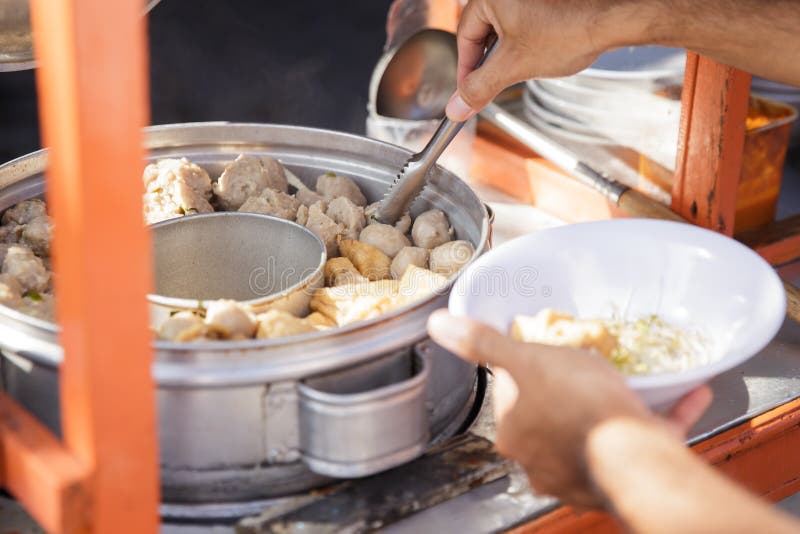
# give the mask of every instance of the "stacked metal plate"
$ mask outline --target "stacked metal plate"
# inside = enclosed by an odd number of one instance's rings
[[[603,54],[591,67],[573,76],[565,78],[532,80],[528,82],[524,98],[525,115],[533,125],[558,140],[591,145],[630,147],[669,169],[674,166],[680,111],[680,91],[685,63],[685,51],[666,47],[627,47]]]
[[[686,50],[665,47],[648,46],[622,48],[601,55],[591,67],[568,78],[529,80],[524,98],[524,113],[532,124],[555,139],[566,142],[598,146],[621,146],[633,149],[670,170],[674,167],[680,112],[680,95],[685,65]],[[754,76],[752,93],[800,108],[800,89]],[[794,125],[791,144],[800,144],[800,121]]]

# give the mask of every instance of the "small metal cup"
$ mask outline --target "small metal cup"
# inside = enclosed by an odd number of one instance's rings
[[[204,308],[204,300],[231,299],[249,306],[257,312],[277,307],[298,315],[307,313],[313,290],[322,286],[326,254],[323,242],[308,229],[288,220],[252,213],[220,212],[180,217],[152,225],[155,281],[155,294],[148,295],[154,324],[158,325],[174,310]]]

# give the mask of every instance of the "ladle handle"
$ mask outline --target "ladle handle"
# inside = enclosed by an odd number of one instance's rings
[[[436,162],[442,153],[447,147],[463,126],[466,121],[459,122],[455,122],[445,117],[440,124],[429,142],[419,155],[418,161],[424,164],[432,164]],[[475,66],[475,69],[480,68],[495,50],[499,39],[495,38],[487,47],[483,55]]]

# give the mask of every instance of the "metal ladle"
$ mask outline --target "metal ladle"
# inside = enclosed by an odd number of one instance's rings
[[[378,89],[375,100],[377,106],[399,118],[414,119],[424,110],[426,117],[442,117],[447,103],[455,88],[455,81],[449,87],[431,74],[429,79],[424,76],[434,70],[428,67],[435,64],[447,72],[457,70],[457,48],[455,35],[441,31],[423,30],[413,36],[394,51],[376,85]],[[632,216],[686,222],[683,218],[662,204],[621,183],[607,177],[580,159],[578,155],[545,136],[498,105],[491,104],[479,113],[481,117],[546,158],[574,178],[594,189]],[[404,173],[400,175],[379,209],[380,219],[386,223],[397,219],[425,183],[418,168],[430,159],[422,156],[435,151],[443,143],[453,138],[441,125],[429,146],[419,154],[412,156]],[[408,92],[409,87],[425,88],[426,94],[435,89],[440,93],[422,96]],[[407,78],[412,72],[414,83],[407,86],[402,85],[404,74]],[[411,180],[401,180],[409,169],[413,171]]]

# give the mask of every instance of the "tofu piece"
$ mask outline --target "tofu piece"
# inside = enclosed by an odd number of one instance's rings
[[[359,284],[354,284],[325,288],[317,290],[311,300],[310,305],[311,309],[324,315],[340,326],[362,320],[374,318],[396,307],[399,297],[399,282],[394,280],[380,280]]]
[[[331,319],[325,315],[319,312],[313,312],[306,317],[302,319],[305,323],[310,325],[316,330],[326,330],[331,328],[336,327],[336,323]]]
[[[350,260],[344,257],[338,257],[327,260],[324,269],[325,285],[329,287],[347,284],[356,284],[369,281],[363,277]]]
[[[375,247],[368,244],[353,240],[342,240],[339,244],[339,250],[341,255],[349,259],[359,272],[370,281],[382,280],[391,278],[391,258]]]
[[[607,358],[611,358],[612,352],[618,345],[618,340],[600,320],[577,319],[568,314],[548,309],[543,309],[534,316],[517,315],[513,320],[510,334],[513,339],[524,342],[533,342],[551,345],[573,347],[594,350]]]
[[[258,326],[256,337],[263,339],[270,339],[291,336],[316,331],[315,327],[304,320],[282,310],[270,310],[257,316]]]
[[[422,299],[438,292],[444,291],[448,283],[448,279],[443,276],[426,269],[413,265],[409,265],[398,283],[398,296],[397,307]]]

